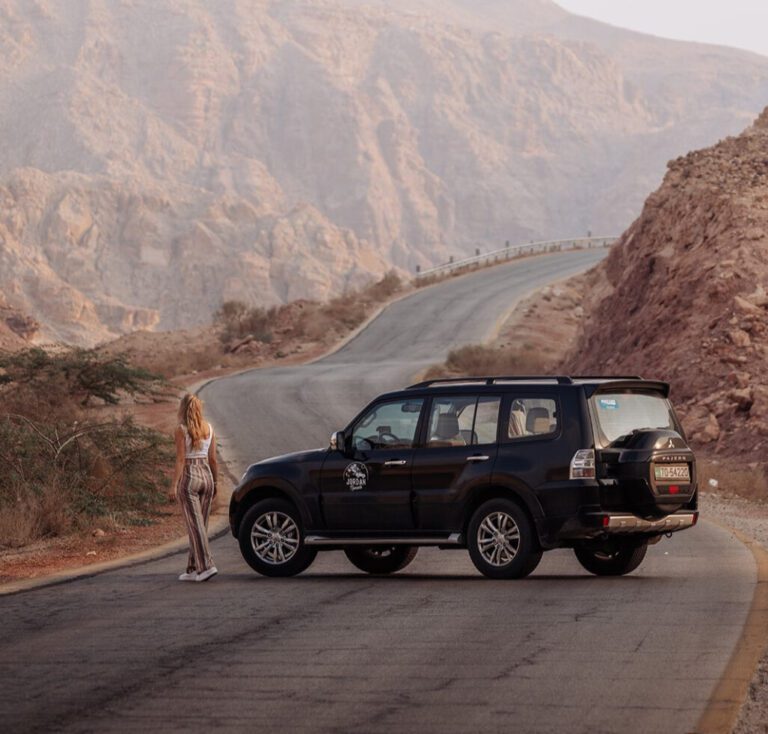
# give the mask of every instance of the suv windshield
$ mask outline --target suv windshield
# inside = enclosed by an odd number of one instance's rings
[[[668,400],[662,396],[644,393],[601,393],[592,397],[590,401],[593,413],[596,419],[603,445],[611,444],[635,431],[643,429],[666,429],[677,430],[671,406]]]

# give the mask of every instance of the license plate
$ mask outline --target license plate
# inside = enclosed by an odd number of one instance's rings
[[[690,476],[688,465],[668,465],[664,466],[655,466],[655,479],[658,481],[681,481],[690,482]]]

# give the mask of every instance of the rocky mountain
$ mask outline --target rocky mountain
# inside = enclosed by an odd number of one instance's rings
[[[661,187],[648,198],[643,211],[600,266],[588,276],[585,326],[566,368],[575,372],[603,374],[637,374],[671,381],[686,427],[694,441],[719,451],[760,460],[768,447],[768,107],[751,127],[742,134],[673,161]]]
[[[409,269],[512,240],[620,231],[634,218],[669,158],[742,128],[768,98],[768,58],[733,50],[665,41],[571,16],[549,0],[276,0],[0,0],[0,288],[10,304],[42,323],[41,337],[90,342],[134,329],[186,327],[205,322],[223,299],[269,304],[300,297],[323,298],[396,266]]]

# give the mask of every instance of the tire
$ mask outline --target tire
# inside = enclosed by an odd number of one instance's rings
[[[494,499],[486,502],[477,509],[470,520],[467,532],[467,544],[471,559],[478,571],[487,577],[497,579],[514,579],[523,578],[534,571],[541,559],[542,554],[533,525],[527,513],[515,502],[505,499]]]
[[[574,549],[575,555],[582,566],[591,573],[600,576],[618,576],[627,574],[637,569],[645,557],[648,545],[648,541],[631,541],[623,540],[599,547],[591,546],[586,546]]]
[[[377,575],[385,575],[397,572],[405,568],[413,561],[417,554],[418,548],[411,546],[374,546],[349,546],[345,548],[345,553],[350,562],[359,569],[367,573]]]
[[[238,539],[241,553],[250,567],[262,575],[272,577],[287,577],[297,575],[309,567],[317,555],[317,550],[304,546],[304,534],[299,513],[293,504],[285,500],[277,498],[269,498],[258,502],[248,510],[241,523],[238,534]]]

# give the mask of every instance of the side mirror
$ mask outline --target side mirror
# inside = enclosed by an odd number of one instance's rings
[[[332,450],[344,452],[346,447],[346,438],[343,431],[336,431],[331,435],[330,444],[330,449]]]

